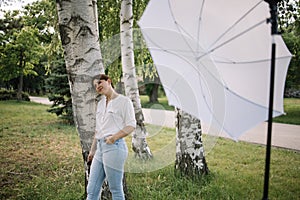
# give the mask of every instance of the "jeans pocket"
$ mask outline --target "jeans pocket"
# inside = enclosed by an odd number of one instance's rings
[[[120,139],[116,140],[114,144],[118,146],[120,142]]]

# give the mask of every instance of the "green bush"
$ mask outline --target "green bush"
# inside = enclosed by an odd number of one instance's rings
[[[11,100],[17,100],[17,91],[4,89],[0,89],[0,101]],[[29,95],[26,93],[22,92],[22,100],[25,101],[30,101]]]

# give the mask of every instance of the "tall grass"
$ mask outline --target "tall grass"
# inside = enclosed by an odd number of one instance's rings
[[[0,199],[69,200],[82,199],[84,194],[84,173],[79,138],[74,127],[62,124],[55,115],[46,112],[47,106],[28,102],[5,101],[0,103],[0,148],[1,152],[0,163],[0,182],[1,186]],[[194,180],[176,176],[174,172],[175,149],[175,130],[147,125],[149,133],[148,143],[154,154],[154,160],[144,163],[128,159],[126,171],[127,185],[130,195],[130,199],[138,200],[143,199],[171,200],[226,199],[262,199],[265,156],[265,150],[264,146],[257,145],[223,139],[217,139],[213,148],[207,152],[206,157],[210,171],[209,175],[199,180]],[[272,200],[300,199],[300,153],[284,149],[272,148],[269,195]],[[126,137],[127,141],[130,149],[130,137]],[[204,136],[204,148],[208,139]]]

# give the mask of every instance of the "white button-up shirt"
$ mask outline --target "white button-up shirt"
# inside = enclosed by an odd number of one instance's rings
[[[109,101],[107,105],[106,104],[106,98],[104,95],[98,103],[97,107],[96,120],[96,133],[95,137],[96,139],[100,139],[107,136],[112,135],[118,132],[124,128],[124,127],[129,126],[136,127],[136,122],[134,110],[133,105],[130,99],[127,97],[119,94],[117,97]]]

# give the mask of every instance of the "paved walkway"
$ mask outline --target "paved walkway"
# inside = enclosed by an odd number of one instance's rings
[[[293,125],[277,123],[272,123],[272,146],[280,147],[285,148],[292,149],[300,151],[300,125]],[[156,110],[150,109],[143,109],[146,124],[147,123],[163,126],[175,128],[175,115],[173,111]],[[267,124],[268,123],[264,122],[255,127],[248,131],[239,138],[240,141],[244,141],[253,143],[262,144],[266,145],[267,135]],[[228,138],[230,138],[226,133],[222,132],[217,136]],[[204,129],[207,129],[207,125],[203,124]]]
[[[40,97],[38,97],[30,96],[30,101],[43,104],[48,105],[52,105],[52,101],[51,103],[48,98]]]
[[[286,148],[295,150],[300,151],[300,125],[292,125],[276,123],[273,123],[272,130],[272,145],[278,147]],[[143,109],[143,113],[145,118],[145,123],[154,124],[160,126],[168,127],[173,128],[175,127],[175,115],[173,111],[160,110],[148,109]],[[267,124],[268,123],[264,122],[255,127],[248,131],[239,138],[240,141],[243,141],[265,145],[267,136]],[[30,97],[31,101],[51,105],[51,103],[47,98],[35,97]],[[230,137],[226,134],[221,132],[218,136],[228,138]],[[205,124],[201,126],[205,126]]]

